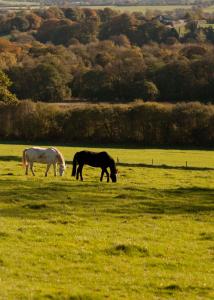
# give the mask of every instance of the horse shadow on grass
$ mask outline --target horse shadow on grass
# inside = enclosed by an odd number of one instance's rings
[[[9,161],[12,161],[21,162],[22,158],[19,156],[15,156],[9,155],[11,156],[0,156],[0,161],[7,161],[5,162]]]
[[[80,214],[85,217],[94,217],[94,211],[98,211],[100,215],[126,216],[142,216],[145,214],[186,214],[209,213],[213,212],[214,208],[214,189],[208,188],[193,187],[172,189],[150,189],[128,186],[122,189],[113,184],[86,182],[72,182],[68,181],[62,182],[56,182],[22,181],[18,182],[15,180],[11,179],[7,181],[7,186],[5,189],[5,182],[0,182],[0,203],[2,207],[0,210],[0,217],[12,217],[31,218],[47,216],[51,214],[56,214],[60,215],[65,213],[65,207],[70,211],[75,211],[76,215]]]

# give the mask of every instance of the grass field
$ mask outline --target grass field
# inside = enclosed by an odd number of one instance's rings
[[[94,9],[103,9],[106,7],[118,10],[122,12],[131,12],[129,13],[136,12],[140,12],[144,13],[149,10],[154,10],[163,11],[173,11],[177,9],[182,9],[187,10],[191,9],[192,6],[188,5],[159,5],[155,5],[151,6],[83,6],[86,7]]]
[[[192,170],[160,167],[156,168],[143,168],[140,164],[150,164],[152,159],[157,165],[183,166],[187,160],[188,164],[197,167],[214,167],[214,151],[205,151],[120,149],[110,148],[106,150],[124,166],[119,165],[119,180],[116,184],[99,181],[100,170],[87,167],[83,171],[84,182],[77,182],[71,175],[71,165],[69,165],[64,177],[54,177],[51,169],[48,178],[44,177],[45,166],[36,164],[36,177],[24,176],[24,171],[20,162],[22,150],[27,146],[19,145],[0,145],[0,299],[60,299],[81,300],[104,299],[131,299],[136,300],[149,299],[214,299],[213,277],[214,273],[214,229],[213,225],[214,195],[214,171],[198,169]],[[70,147],[59,147],[67,161],[71,161],[74,153],[80,148]]]
[[[209,13],[213,13],[214,11],[214,5],[213,5],[211,6],[210,6],[206,8],[205,8],[202,10]]]
[[[0,0],[0,5],[5,5],[5,6],[9,5],[18,6],[28,6],[26,5],[33,6],[31,5],[36,6],[34,5],[38,6],[39,6],[39,2],[21,1],[5,0]]]
[[[203,28],[207,28],[212,27],[210,28],[214,29],[214,24],[202,24],[198,27]]]
[[[140,12],[144,13],[149,10],[149,11],[156,10],[163,12],[170,12],[174,11],[178,9],[187,10],[191,10],[192,8],[192,6],[188,5],[165,5],[159,6],[156,5],[152,6],[85,6],[83,7],[88,7],[94,9],[103,9],[106,7],[118,10],[122,12],[127,12],[131,13],[134,12]],[[204,12],[213,13],[214,11],[214,6],[210,6],[208,7],[203,9]]]

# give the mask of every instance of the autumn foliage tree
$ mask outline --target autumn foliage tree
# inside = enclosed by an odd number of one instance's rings
[[[188,24],[187,29],[182,36],[178,34],[176,27],[165,25],[156,13],[123,13],[108,8],[102,9],[95,9],[72,7],[50,7],[50,8],[31,11],[14,12],[0,16],[0,66],[9,77],[13,83],[10,89],[16,94],[19,99],[29,99],[46,102],[70,100],[72,96],[92,101],[128,102],[140,98],[146,101],[173,102],[188,101],[214,102],[213,81],[214,63],[213,47],[214,37],[213,31],[209,28],[198,28],[197,18],[206,16],[199,11],[188,14],[184,17]],[[175,17],[180,13],[176,12]]]
[[[6,103],[13,103],[17,102],[17,99],[15,95],[10,92],[9,87],[11,86],[11,82],[7,75],[1,70],[0,71],[0,101]]]

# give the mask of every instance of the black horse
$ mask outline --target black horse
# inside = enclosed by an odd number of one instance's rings
[[[84,164],[86,164],[93,167],[100,167],[102,170],[101,174],[100,181],[102,181],[104,173],[106,173],[107,177],[107,182],[109,182],[109,173],[107,170],[108,166],[110,169],[110,177],[113,183],[117,181],[117,175],[116,177],[117,172],[115,162],[113,158],[106,152],[102,152],[96,153],[98,152],[84,151],[80,151],[75,154],[73,160],[73,165],[72,176],[76,175],[76,179],[78,180],[80,175],[81,180],[83,180],[82,173],[83,168]],[[78,164],[77,173],[76,171],[77,163]]]

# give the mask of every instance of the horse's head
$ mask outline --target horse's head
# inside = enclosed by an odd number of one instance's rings
[[[63,176],[64,172],[65,172],[66,166],[65,164],[60,164],[59,167],[59,175],[62,176]]]
[[[111,172],[110,177],[112,181],[113,182],[117,182],[117,175],[118,171],[116,168],[114,172]]]

